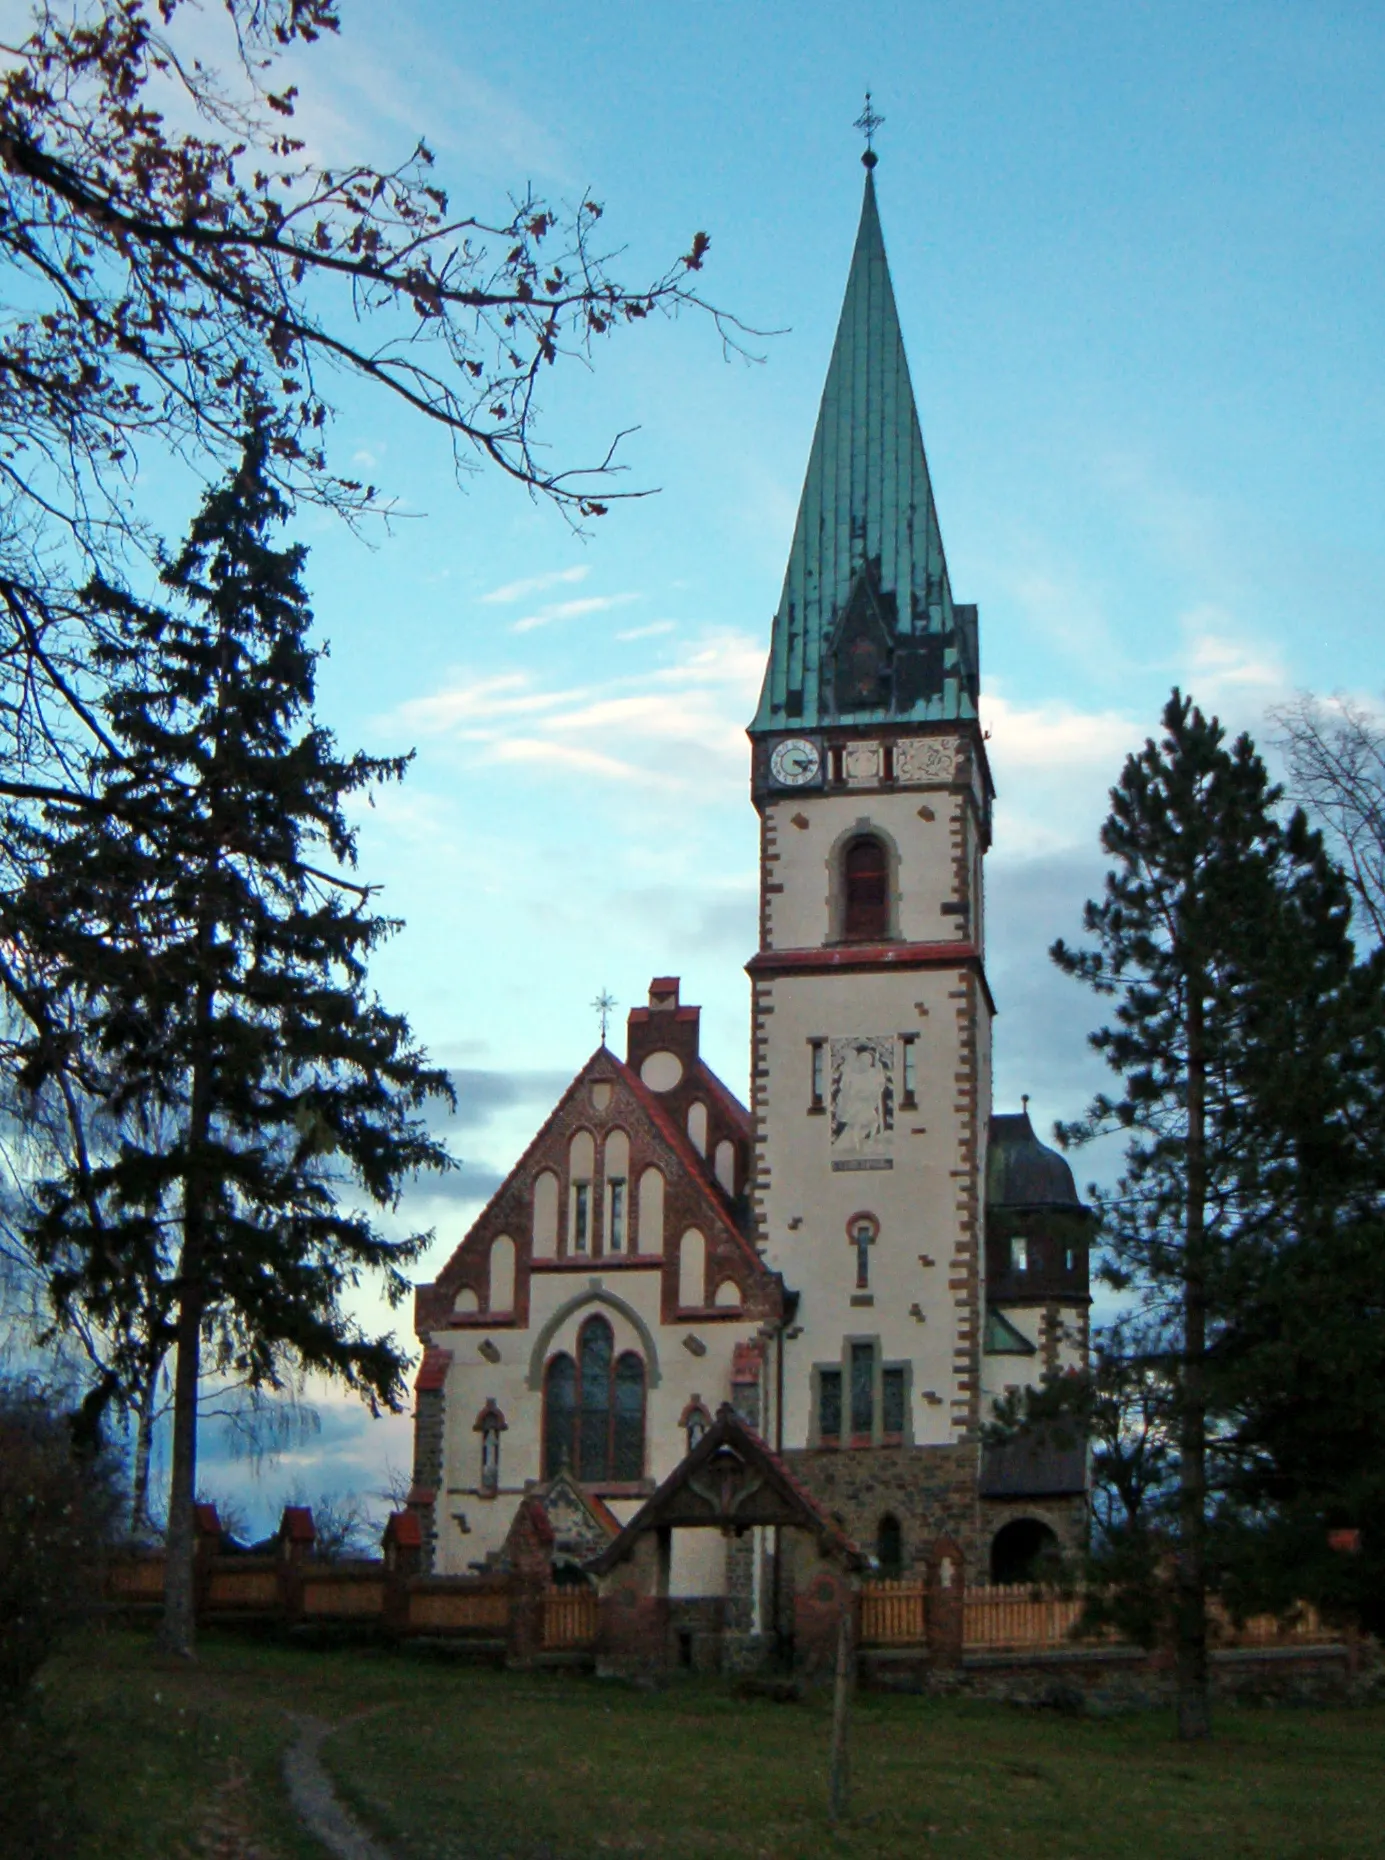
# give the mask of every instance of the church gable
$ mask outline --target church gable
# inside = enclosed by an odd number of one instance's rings
[[[696,1315],[702,1323],[770,1317],[778,1308],[778,1280],[766,1272],[741,1225],[749,1169],[747,1113],[696,1054],[696,1009],[683,1009],[679,1019],[655,1023],[653,1043],[632,1033],[632,1053],[655,1082],[652,1086],[603,1046],[590,1058],[433,1283],[416,1289],[416,1328],[422,1337],[444,1330],[528,1328],[535,1282],[541,1275],[603,1275],[614,1288],[624,1275],[657,1275],[661,1322]],[[673,1046],[682,1048],[676,1080],[669,1062]]]

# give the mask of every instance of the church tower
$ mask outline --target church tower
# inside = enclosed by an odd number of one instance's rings
[[[968,1541],[975,1533],[983,1308],[982,1209],[990,1099],[991,1007],[983,966],[983,871],[993,795],[978,716],[977,608],[954,601],[881,231],[869,151],[863,206],[752,736],[754,800],[761,819],[761,947],[748,965],[753,991],[754,1210],[758,1248],[799,1301],[783,1334],[774,1440],[863,1542],[885,1541],[889,1525]]]

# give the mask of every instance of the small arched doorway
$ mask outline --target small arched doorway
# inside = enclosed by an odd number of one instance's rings
[[[992,1541],[990,1556],[990,1581],[998,1586],[1033,1581],[1040,1572],[1042,1564],[1056,1559],[1059,1549],[1057,1536],[1050,1526],[1037,1519],[1023,1518],[1010,1521],[998,1531]]]

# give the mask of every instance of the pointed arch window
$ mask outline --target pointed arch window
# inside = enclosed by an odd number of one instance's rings
[[[873,835],[861,835],[848,842],[843,854],[843,933],[848,940],[871,941],[886,939],[889,935],[888,858],[884,844]]]
[[[885,1513],[879,1521],[877,1535],[877,1561],[881,1577],[896,1578],[901,1575],[903,1567],[903,1538],[900,1522],[893,1513]]]
[[[566,1465],[585,1483],[635,1483],[644,1476],[645,1364],[636,1352],[615,1353],[612,1327],[604,1317],[592,1316],[579,1332],[576,1360],[565,1352],[552,1357],[545,1371],[544,1442],[544,1477],[551,1478]]]

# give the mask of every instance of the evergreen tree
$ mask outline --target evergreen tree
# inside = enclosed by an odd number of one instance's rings
[[[55,1298],[118,1317],[153,1286],[165,1286],[175,1360],[164,1644],[184,1653],[193,1647],[192,1528],[199,1382],[205,1365],[274,1386],[286,1361],[340,1378],[372,1405],[399,1406],[406,1360],[394,1335],[369,1336],[345,1309],[345,1297],[367,1272],[381,1275],[391,1305],[408,1291],[404,1270],[430,1237],[387,1238],[368,1209],[392,1207],[411,1172],[448,1163],[421,1120],[428,1099],[451,1092],[444,1074],[428,1068],[403,1019],[386,1011],[366,988],[367,957],[397,926],[372,912],[370,890],[351,879],[356,842],[344,810],[349,797],[403,774],[406,758],[343,757],[312,715],[316,664],[299,547],[272,546],[287,509],[269,477],[266,424],[255,418],[234,475],[207,496],[179,555],[164,572],[168,601],[156,608],[99,585],[88,596],[102,616],[105,738],[83,802],[52,804],[27,839],[29,878],[6,903],[7,931],[29,962],[24,1082],[34,1093],[74,1084],[97,1098],[122,1137],[118,1149],[94,1156],[77,1151],[45,1185],[30,1242],[56,1269]]]
[[[1345,887],[1300,814],[1283,825],[1274,812],[1280,796],[1246,735],[1227,748],[1221,727],[1175,690],[1163,714],[1164,737],[1128,759],[1101,836],[1112,862],[1101,901],[1087,903],[1084,921],[1096,947],[1051,951],[1058,965],[1116,1002],[1111,1023],[1091,1038],[1122,1082],[1119,1096],[1098,1095],[1084,1120],[1061,1133],[1070,1142],[1115,1129],[1129,1132],[1125,1172],[1115,1194],[1102,1199],[1105,1278],[1133,1301],[1140,1370],[1163,1394],[1173,1467],[1158,1519],[1160,1538],[1172,1551],[1171,1617],[1176,1648],[1179,1734],[1191,1739],[1208,1733],[1207,1594],[1216,1535],[1234,1507],[1226,1485],[1234,1466],[1235,1401],[1257,1374],[1241,1318],[1265,1263],[1326,1208],[1321,1186],[1343,1130],[1331,1032],[1353,965]],[[1135,1559],[1147,1579],[1158,1560]]]

